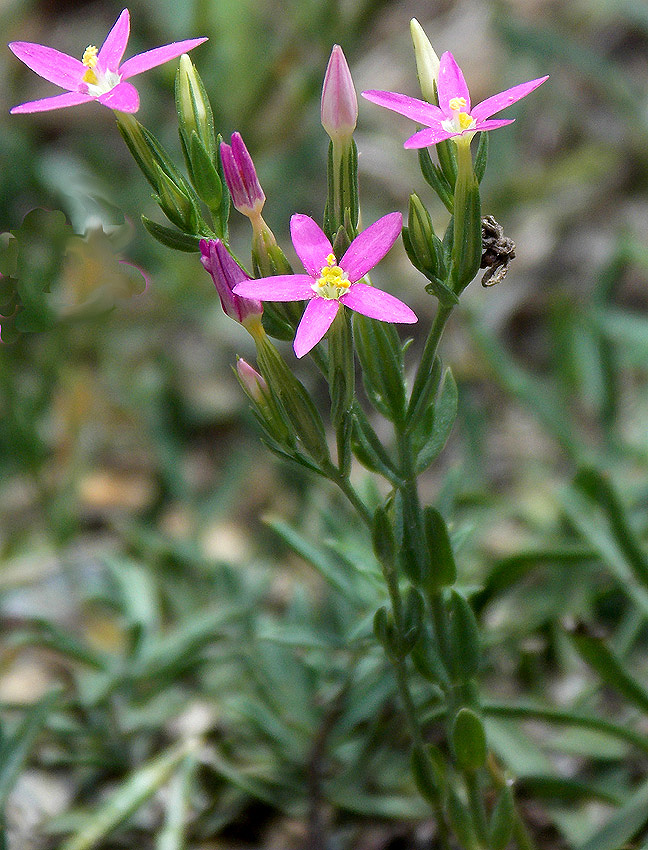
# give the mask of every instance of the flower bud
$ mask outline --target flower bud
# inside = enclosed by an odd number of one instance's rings
[[[248,331],[254,336],[256,331],[261,325],[260,321],[263,310],[262,303],[255,299],[244,298],[233,293],[233,288],[243,280],[248,280],[249,276],[245,272],[232,257],[220,240],[210,240],[202,239],[200,243],[201,261],[205,269],[211,274],[219,296],[224,311],[227,315],[245,326]]]
[[[321,99],[321,121],[322,125],[332,141],[348,141],[352,136],[357,123],[358,109],[356,93],[347,62],[342,49],[339,45],[335,45],[331,53],[324,80]]]
[[[237,374],[240,382],[243,388],[250,399],[258,404],[263,402],[269,393],[269,388],[264,378],[248,363],[244,359],[238,358],[236,366]]]
[[[258,218],[265,203],[265,195],[260,185],[252,159],[239,133],[234,133],[231,138],[231,146],[222,141],[220,148],[221,157],[225,179],[231,195],[232,203],[238,211],[252,219]]]
[[[439,71],[440,61],[424,31],[418,21],[414,17],[410,23],[410,30],[414,48],[419,83],[424,99],[431,103],[436,104],[438,100],[436,89]]]
[[[215,141],[212,110],[203,84],[193,64],[186,53],[180,57],[179,67],[176,76],[175,89],[176,105],[179,121],[179,125],[185,139],[185,143],[189,146],[192,134],[194,131],[211,158],[215,155]]]

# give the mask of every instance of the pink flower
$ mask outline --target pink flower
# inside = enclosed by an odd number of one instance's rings
[[[357,122],[358,108],[355,89],[348,65],[342,49],[339,45],[334,45],[331,53],[324,80],[321,98],[321,123],[330,138],[342,140],[349,138],[353,135]]]
[[[112,109],[128,113],[135,113],[139,107],[139,96],[134,86],[126,80],[135,75],[164,63],[190,50],[208,39],[204,38],[192,39],[161,46],[132,57],[120,65],[128,40],[130,28],[130,18],[128,9],[124,9],[99,49],[92,45],[87,46],[81,61],[47,46],[25,42],[13,42],[8,45],[13,53],[31,69],[45,79],[67,90],[66,93],[19,105],[11,109],[11,113],[28,113],[52,110],[96,100]]]
[[[412,119],[428,128],[417,132],[405,142],[404,148],[423,148],[454,137],[469,135],[470,139],[475,132],[495,129],[511,123],[514,119],[490,119],[493,115],[524,97],[548,79],[547,76],[517,85],[485,100],[472,108],[468,88],[461,70],[450,52],[446,52],[441,56],[437,85],[439,106],[398,93],[370,90],[362,93],[366,99]]]
[[[245,326],[251,321],[255,323],[261,318],[263,307],[260,300],[241,297],[234,294],[233,290],[237,283],[248,280],[248,275],[231,256],[220,240],[208,240],[202,239],[200,243],[201,261],[204,267],[211,275],[217,290],[224,311],[227,315]]]
[[[232,202],[236,209],[245,215],[257,216],[261,211],[265,202],[265,196],[259,182],[253,162],[240,134],[236,132],[231,136],[231,146],[222,141],[220,148],[221,157],[225,179],[232,198]]]
[[[402,221],[401,213],[391,213],[378,220],[355,238],[341,259],[337,261],[328,238],[314,220],[305,215],[293,215],[291,221],[291,235],[294,247],[308,274],[281,275],[244,281],[233,287],[236,295],[270,301],[309,300],[297,330],[293,347],[298,358],[304,356],[323,338],[342,305],[370,317],[389,322],[413,323],[418,320],[412,310],[394,296],[359,281],[385,256],[401,233]]]

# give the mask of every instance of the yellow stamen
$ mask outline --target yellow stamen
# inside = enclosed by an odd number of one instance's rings
[[[83,55],[82,59],[82,63],[86,66],[91,69],[95,67],[97,63],[97,58],[98,48],[93,45],[89,45],[86,49]]]
[[[455,97],[450,100],[448,104],[451,110],[459,112],[467,106],[467,100],[463,97]]]
[[[337,299],[347,291],[351,284],[346,273],[343,269],[338,266],[335,255],[331,253],[326,257],[327,265],[321,269],[320,274],[313,287],[314,291],[321,297],[329,299]]]
[[[89,45],[85,51],[82,58],[82,63],[89,69],[83,74],[82,81],[89,84],[94,85],[98,85],[98,79],[94,69],[97,64],[97,55],[98,51],[97,47],[93,45]]]
[[[469,114],[464,112],[460,112],[458,116],[459,124],[462,130],[468,129],[473,122],[473,118]]]

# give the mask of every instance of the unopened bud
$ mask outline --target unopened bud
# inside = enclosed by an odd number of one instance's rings
[[[439,72],[440,61],[427,36],[418,21],[414,17],[410,23],[410,30],[414,48],[419,83],[424,99],[431,103],[437,103],[437,95],[436,88]]]
[[[219,295],[224,312],[236,321],[244,325],[253,336],[260,326],[260,319],[264,308],[260,301],[235,295],[233,290],[236,285],[249,277],[233,258],[220,240],[208,240],[204,239],[200,241],[201,261],[204,267],[211,275]]]
[[[231,146],[222,141],[220,148],[221,157],[225,179],[231,195],[232,203],[238,211],[254,220],[259,217],[265,202],[265,195],[259,182],[253,161],[239,133],[234,133],[231,138]]]
[[[185,144],[189,147],[192,134],[194,131],[210,157],[213,158],[215,151],[215,142],[212,110],[203,84],[193,64],[187,54],[183,54],[180,59],[179,67],[176,75],[175,88],[176,106],[179,119],[179,126],[185,137]]]
[[[350,140],[356,127],[358,112],[357,98],[353,82],[347,62],[342,49],[339,45],[335,45],[331,53],[324,80],[321,99],[321,121],[322,125],[332,141],[345,141]]]

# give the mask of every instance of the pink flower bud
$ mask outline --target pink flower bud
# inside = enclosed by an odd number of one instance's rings
[[[341,141],[350,139],[356,127],[358,112],[357,98],[353,82],[347,62],[342,49],[339,45],[334,45],[327,68],[322,90],[321,105],[321,123],[330,138],[334,141]]]
[[[221,157],[225,179],[230,192],[233,204],[237,210],[247,216],[257,216],[261,213],[265,200],[265,195],[260,185],[253,162],[240,134],[235,132],[231,138],[231,146],[222,141],[220,148]]]
[[[200,243],[201,261],[205,269],[211,274],[225,314],[244,325],[253,319],[258,320],[264,311],[260,300],[238,296],[233,293],[233,288],[239,283],[250,279],[246,273],[231,256],[220,240],[210,240],[202,239]]]
[[[268,386],[264,378],[249,364],[244,359],[239,358],[236,365],[238,377],[243,387],[250,398],[257,403],[265,400],[269,393]]]

